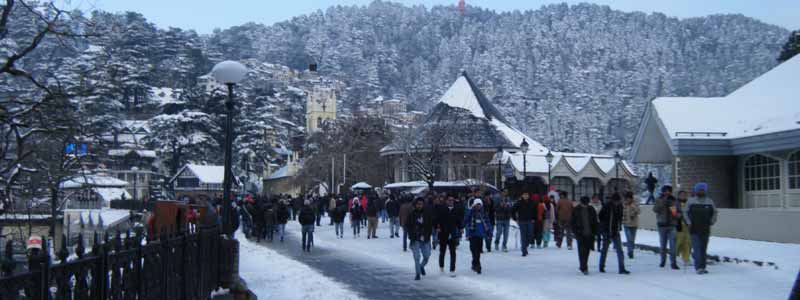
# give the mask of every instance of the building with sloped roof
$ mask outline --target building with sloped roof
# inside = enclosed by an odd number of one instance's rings
[[[709,194],[718,206],[726,208],[800,208],[800,103],[798,97],[800,90],[796,77],[800,72],[800,56],[796,56],[755,79],[724,97],[662,97],[654,99],[646,108],[635,140],[631,158],[635,163],[672,164],[672,183],[679,189],[691,191],[695,183],[706,182],[709,186]]]
[[[573,196],[600,194],[615,189],[628,190],[636,176],[631,167],[625,162],[619,162],[612,156],[592,154],[552,152],[547,148],[510,125],[500,112],[473,82],[467,73],[463,72],[444,94],[419,126],[406,134],[400,134],[392,143],[381,150],[381,155],[390,161],[391,169],[390,177],[396,182],[424,180],[415,160],[423,155],[429,160],[432,153],[441,153],[434,166],[437,181],[477,180],[507,187],[513,192],[529,192],[544,193],[549,182]],[[528,145],[526,154],[521,151],[523,143]],[[548,165],[547,158],[549,153],[553,159]]]

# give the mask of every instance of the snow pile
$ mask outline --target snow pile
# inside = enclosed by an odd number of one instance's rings
[[[240,250],[239,273],[259,299],[280,299],[284,300],[303,299],[363,299],[353,292],[343,288],[342,285],[326,277],[302,263],[288,258],[266,247],[260,246],[246,239],[241,232],[237,232],[237,238],[240,242]]]
[[[202,183],[211,184],[222,184],[224,179],[224,166],[204,165],[187,164],[186,166]]]

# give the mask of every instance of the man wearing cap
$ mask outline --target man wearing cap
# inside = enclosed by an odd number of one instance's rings
[[[683,212],[684,219],[689,227],[691,241],[691,245],[693,249],[692,254],[695,262],[694,264],[697,274],[707,274],[706,265],[706,258],[711,226],[715,225],[717,218],[717,210],[712,199],[706,195],[708,186],[705,182],[699,182],[694,187],[694,196],[689,198]]]
[[[482,270],[480,260],[480,256],[483,245],[482,244],[487,235],[492,231],[492,226],[489,219],[488,214],[483,211],[483,203],[481,199],[475,198],[465,216],[464,221],[465,235],[468,239],[470,244],[470,249],[472,256],[472,270],[481,275]]]

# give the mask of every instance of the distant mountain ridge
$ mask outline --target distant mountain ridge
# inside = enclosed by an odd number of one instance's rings
[[[462,17],[455,6],[410,7],[390,2],[376,1],[366,6],[337,6],[269,26],[250,23],[215,32],[205,38],[207,51],[232,59],[252,58],[302,69],[310,63],[318,63],[322,74],[344,81],[348,86],[344,107],[352,107],[378,96],[405,96],[416,109],[429,109],[462,69],[468,71],[480,87],[512,124],[552,149],[598,152],[629,147],[646,102],[658,96],[722,96],[775,66],[779,50],[789,33],[786,29],[740,15],[714,15],[705,17],[678,19],[659,13],[623,12],[592,4],[555,4],[532,10],[500,13],[468,5]]]

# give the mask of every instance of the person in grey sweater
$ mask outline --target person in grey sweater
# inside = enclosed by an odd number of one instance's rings
[[[684,219],[689,227],[694,263],[697,274],[707,274],[706,266],[707,248],[709,240],[711,226],[716,223],[718,212],[712,199],[707,196],[708,184],[701,182],[694,185],[694,196],[689,198],[686,204],[683,213]]]
[[[666,185],[662,187],[660,196],[656,201],[653,207],[653,211],[656,215],[660,244],[660,251],[661,257],[660,268],[665,267],[667,252],[667,243],[669,247],[668,251],[672,270],[679,270],[676,260],[676,239],[679,211],[676,200],[672,195],[672,186]]]

